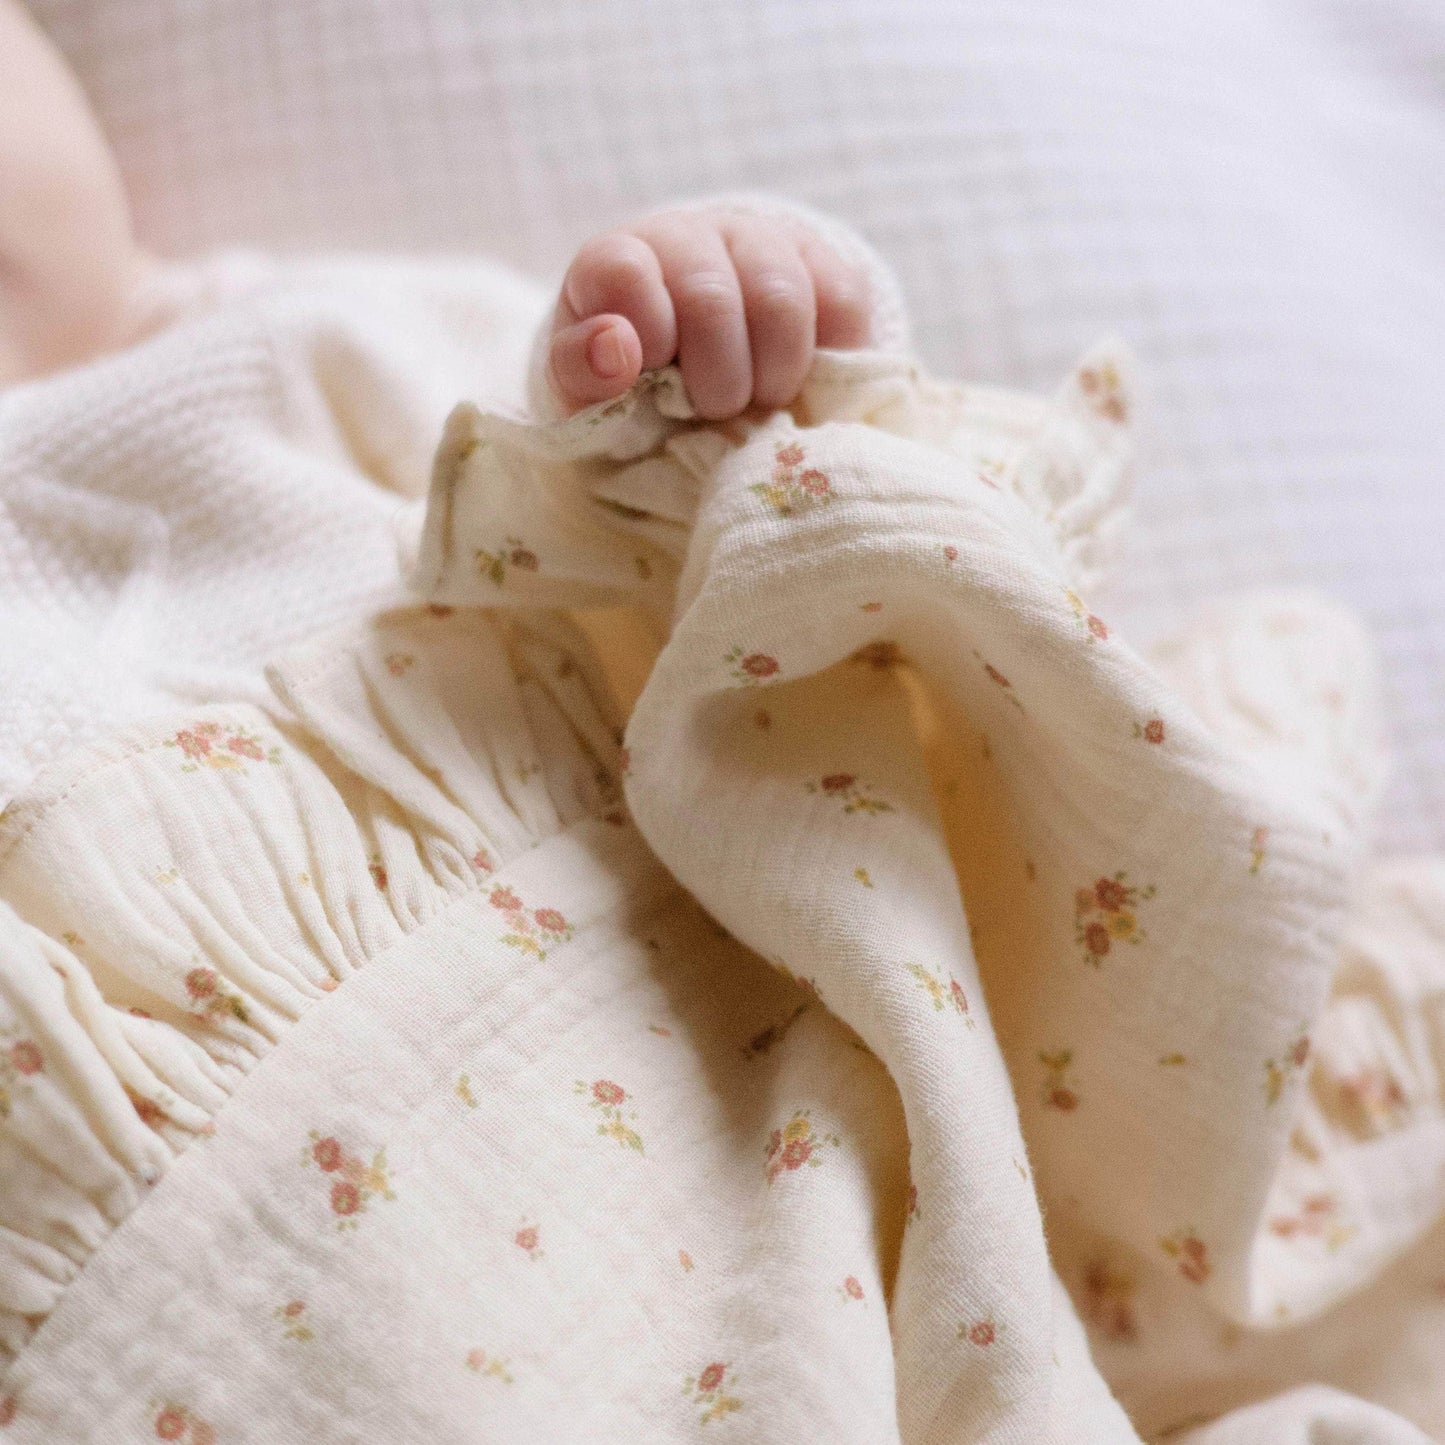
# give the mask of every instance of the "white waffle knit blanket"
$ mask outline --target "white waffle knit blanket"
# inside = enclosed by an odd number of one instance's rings
[[[1347,616],[1304,596],[1225,602],[1146,662],[1087,603],[1119,519],[1132,405],[1127,357],[1103,347],[1050,400],[932,382],[898,356],[822,356],[791,414],[697,426],[673,372],[649,376],[624,400],[545,427],[506,410],[458,407],[441,441],[417,573],[427,604],[377,611],[394,577],[377,565],[347,627],[284,652],[262,690],[194,671],[187,699],[154,693],[98,736],[72,733],[0,818],[0,1418],[15,1441],[493,1441],[1204,1442],[1418,1441],[1445,1425],[1445,1389],[1420,1366],[1442,1350],[1445,1012],[1445,870],[1437,859],[1371,864],[1364,833],[1381,766],[1368,648]],[[407,449],[406,352],[392,352],[360,286],[343,306],[272,310],[263,381],[223,396],[146,476],[200,464],[241,495],[253,457],[374,484]],[[609,691],[650,625],[661,640],[626,724]],[[110,363],[109,378],[156,363],[153,349]]]

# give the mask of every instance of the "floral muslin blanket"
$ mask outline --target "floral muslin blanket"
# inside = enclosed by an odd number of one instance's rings
[[[1272,595],[1223,604],[1143,658],[1089,602],[1119,530],[1131,407],[1128,358],[1101,348],[1052,400],[934,382],[898,357],[824,355],[790,413],[698,426],[672,372],[650,375],[624,400],[551,425],[461,405],[442,439],[416,571],[422,604],[378,611],[273,665],[270,698],[203,703],[73,750],[0,820],[1,1063],[0,1438],[22,1441],[575,1441],[1126,1442],[1418,1442],[1445,1425],[1445,1241],[1436,1229],[1445,1181],[1445,869],[1437,859],[1371,863],[1365,833],[1382,761],[1368,648],[1350,618],[1310,597]]]

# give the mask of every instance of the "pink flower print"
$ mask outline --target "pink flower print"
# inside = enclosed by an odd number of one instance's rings
[[[842,803],[844,814],[879,814],[893,811],[891,804],[875,795],[870,787],[860,782],[853,773],[840,772],[826,775],[816,782],[809,781],[804,785],[806,791],[834,799]]]
[[[1265,1094],[1267,1106],[1271,1106],[1279,1100],[1290,1076],[1302,1069],[1308,1060],[1311,1046],[1308,1034],[1302,1030],[1295,1039],[1289,1044],[1280,1058],[1266,1060],[1264,1065],[1265,1075]]]
[[[250,1023],[249,1010],[239,994],[225,991],[215,970],[205,966],[197,966],[189,971],[183,980],[186,991],[194,1007],[193,1017],[202,1020],[230,1015],[243,1023]]]
[[[368,865],[368,871],[375,886],[379,891],[385,891],[388,883],[388,872],[378,856],[373,856]]]
[[[712,1362],[705,1366],[696,1378],[689,1377],[684,1383],[683,1394],[692,1398],[702,1407],[700,1423],[705,1424],[712,1420],[740,1410],[744,1407],[740,1399],[722,1393],[729,1366],[721,1362]],[[732,1388],[736,1389],[736,1376]]]
[[[684,1272],[688,1273],[692,1272],[695,1266],[692,1258],[686,1250],[679,1250],[678,1255],[679,1263]]]
[[[1092,1262],[1086,1269],[1083,1284],[1083,1312],[1087,1320],[1109,1339],[1122,1342],[1132,1342],[1138,1337],[1134,1298],[1137,1287],[1134,1277],[1114,1270],[1105,1259]]]
[[[806,456],[805,448],[796,443],[778,445],[775,454],[775,464],[769,480],[753,484],[749,489],[780,516],[789,517],[832,499],[831,484],[826,474],[815,468],[798,471]]]
[[[504,584],[508,567],[536,573],[541,565],[537,554],[526,547],[519,538],[508,537],[503,548],[493,552],[477,548],[475,556],[479,572],[499,588]]]
[[[1160,718],[1152,718],[1142,725],[1134,723],[1134,736],[1152,745],[1161,745],[1165,738],[1165,724]]]
[[[746,653],[741,645],[735,645],[722,659],[728,667],[730,674],[735,680],[745,685],[751,685],[776,675],[780,672],[780,664],[777,658],[765,653],[757,652]]]
[[[384,1150],[377,1152],[369,1165],[360,1157],[348,1153],[335,1136],[322,1137],[312,1130],[310,1147],[303,1151],[302,1165],[316,1164],[323,1173],[341,1176],[334,1179],[329,1192],[329,1208],[338,1219],[338,1229],[355,1228],[358,1222],[356,1217],[365,1212],[370,1201],[376,1198],[394,1200]]]
[[[959,549],[954,545],[948,544],[943,547],[943,553],[947,561],[951,564],[957,561],[959,554]]]
[[[186,757],[194,759],[203,758],[211,752],[211,745],[209,741],[191,730],[182,730],[176,734],[175,744],[179,746]]]
[[[794,1172],[805,1166],[817,1167],[822,1163],[821,1150],[824,1144],[836,1147],[842,1142],[835,1134],[818,1134],[813,1128],[807,1111],[797,1111],[783,1128],[771,1131],[766,1153],[765,1177],[770,1185],[784,1172]]]
[[[475,1373],[500,1379],[509,1385],[513,1380],[505,1361],[489,1356],[486,1351],[480,1348],[475,1348],[468,1352],[465,1361],[466,1367]]]
[[[1087,619],[1087,625],[1092,636],[1100,640],[1108,640],[1109,630],[1105,623],[1098,616],[1090,614]]]
[[[181,1439],[187,1428],[186,1418],[177,1408],[167,1406],[155,1418],[155,1432],[158,1439],[170,1441]]]
[[[514,1241],[517,1246],[534,1259],[539,1251],[539,1232],[536,1226],[524,1226],[517,1230],[514,1236]]]
[[[1043,1093],[1043,1100],[1046,1106],[1062,1112],[1073,1112],[1077,1107],[1079,1101],[1074,1091],[1069,1085],[1067,1077],[1072,1061],[1072,1050],[1061,1049],[1051,1052],[1040,1052],[1039,1059],[1046,1071]]]
[[[314,1333],[304,1318],[307,1307],[304,1300],[294,1299],[275,1308],[273,1316],[281,1322],[283,1329],[283,1337],[301,1342],[308,1342],[314,1339]]]
[[[546,958],[548,949],[573,937],[573,928],[558,910],[544,907],[529,914],[520,897],[509,887],[498,885],[492,889],[489,898],[490,904],[504,914],[509,932],[503,935],[501,941],[541,960]]]
[[[31,1040],[25,1039],[15,1043],[10,1050],[10,1059],[15,1070],[21,1075],[30,1076],[42,1071],[44,1066],[43,1056],[37,1045]]]
[[[207,721],[192,724],[166,741],[165,746],[178,748],[184,760],[180,770],[190,772],[205,768],[246,772],[245,761],[280,763],[279,747],[266,748],[258,735],[239,727],[223,727],[220,723]]]
[[[1117,370],[1111,363],[1105,363],[1097,368],[1085,368],[1078,373],[1079,385],[1086,401],[1097,414],[1116,425],[1124,423],[1128,418],[1128,406]]]
[[[991,1319],[986,1319],[967,1326],[966,1331],[966,1337],[970,1344],[980,1347],[988,1347],[994,1343],[996,1336],[995,1325]]]
[[[16,1416],[18,1405],[17,1397],[12,1394],[0,1399],[0,1427],[5,1427],[12,1423]]]
[[[1065,595],[1076,619],[1084,625],[1087,641],[1091,644],[1097,641],[1106,641],[1109,636],[1109,629],[1102,619],[1089,612],[1082,600],[1070,589],[1064,588]]]
[[[630,1098],[621,1086],[609,1080],[599,1079],[590,1084],[580,1080],[576,1082],[574,1092],[587,1097],[588,1106],[598,1111],[602,1119],[597,1128],[597,1133],[639,1153],[645,1152],[642,1137],[627,1123],[628,1118],[635,1121],[637,1117],[635,1111],[624,1115],[624,1106]]]
[[[936,1012],[942,1012],[951,1007],[955,1012],[964,1017],[969,1028],[974,1027],[964,992],[957,981],[925,966],[911,962],[904,965],[928,996]]]
[[[860,1283],[856,1277],[849,1275],[843,1282],[842,1288],[846,1298],[858,1301],[864,1300],[864,1292]]]
[[[384,663],[389,673],[395,677],[402,677],[414,663],[415,659],[413,655],[408,653],[392,652],[385,656]]]
[[[1212,1266],[1209,1261],[1207,1247],[1193,1230],[1179,1230],[1173,1235],[1160,1239],[1159,1244],[1166,1254],[1177,1261],[1179,1272],[1190,1283],[1201,1284],[1212,1274]]]
[[[1254,829],[1251,840],[1251,865],[1249,871],[1252,876],[1258,874],[1266,858],[1266,847],[1269,829],[1261,826]]]
[[[1126,873],[1120,872],[1111,877],[1099,877],[1091,888],[1080,888],[1075,895],[1076,940],[1083,948],[1085,961],[1096,967],[1110,952],[1115,941],[1138,945],[1147,937],[1138,920],[1139,906],[1154,897],[1153,884],[1141,887],[1129,884]]]
[[[478,849],[473,855],[471,860],[472,866],[482,873],[489,873],[494,871],[495,866],[490,857],[484,849]]]
[[[1128,891],[1118,879],[1100,878],[1095,885],[1095,897],[1098,907],[1107,912],[1117,912],[1128,902]]]
[[[184,981],[187,993],[195,1002],[202,1002],[216,995],[218,985],[218,976],[214,970],[206,967],[198,967],[188,971]]]

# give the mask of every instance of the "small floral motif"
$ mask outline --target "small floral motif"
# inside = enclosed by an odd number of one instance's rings
[[[1254,829],[1251,839],[1250,857],[1251,859],[1249,871],[1252,876],[1259,873],[1267,857],[1267,843],[1269,832],[1268,828],[1261,826]]]
[[[1337,1086],[1340,1103],[1350,1126],[1358,1134],[1368,1138],[1400,1127],[1409,1111],[1409,1101],[1402,1085],[1390,1071],[1380,1066],[1368,1066],[1338,1079]]]
[[[519,538],[509,537],[505,539],[505,546],[493,552],[477,548],[475,555],[479,573],[498,587],[503,586],[509,568],[537,573],[540,564],[537,555],[526,547]]]
[[[526,909],[517,893],[511,887],[499,885],[492,888],[488,896],[490,905],[503,914],[508,930],[501,941],[541,960],[546,958],[548,950],[573,937],[573,927],[557,909],[545,907],[532,911]]]
[[[865,1294],[860,1282],[854,1275],[847,1276],[838,1288],[845,1302],[850,1301],[856,1301],[861,1302],[865,1301]]]
[[[304,1300],[294,1299],[284,1304],[277,1306],[273,1312],[274,1316],[283,1325],[283,1337],[300,1342],[311,1342],[314,1338],[314,1332],[305,1320],[307,1306]]]
[[[1269,1225],[1271,1232],[1283,1239],[1321,1239],[1329,1252],[1334,1252],[1351,1239],[1356,1233],[1355,1227],[1342,1224],[1338,1218],[1338,1202],[1332,1194],[1322,1193],[1306,1197],[1295,1214],[1272,1217]]]
[[[892,805],[876,796],[851,773],[840,772],[824,776],[818,780],[805,783],[805,791],[835,799],[842,803],[844,814],[862,813],[877,814],[892,811]]]
[[[206,1421],[187,1408],[171,1402],[164,1402],[157,1405],[153,1400],[151,1408],[155,1409],[154,1424],[155,1436],[160,1440],[173,1442],[182,1441],[187,1445],[214,1445],[217,1438],[214,1428]]]
[[[384,663],[389,673],[393,676],[398,678],[404,675],[415,663],[415,658],[412,654],[393,651],[385,656]]]
[[[780,665],[777,659],[770,655],[759,652],[747,653],[741,645],[735,645],[724,657],[724,662],[728,665],[731,677],[744,685],[754,685],[779,673]]]
[[[1193,1229],[1180,1229],[1170,1236],[1160,1238],[1159,1245],[1166,1254],[1177,1262],[1180,1275],[1191,1283],[1203,1284],[1212,1273],[1212,1265],[1209,1260],[1207,1247]]]
[[[1043,1101],[1046,1106],[1062,1112],[1072,1112],[1078,1107],[1079,1099],[1073,1088],[1069,1086],[1067,1075],[1072,1063],[1072,1050],[1061,1049],[1050,1052],[1040,1052],[1039,1059],[1046,1071],[1043,1093]]]
[[[691,1273],[695,1267],[694,1262],[690,1254],[685,1250],[679,1249],[678,1254],[679,1264],[685,1273]]]
[[[796,1171],[804,1166],[819,1167],[823,1161],[821,1152],[824,1145],[838,1147],[842,1142],[835,1134],[816,1134],[807,1111],[797,1111],[783,1128],[773,1130],[767,1146],[765,1175],[770,1186],[782,1173]]]
[[[1116,424],[1123,424],[1128,418],[1128,407],[1118,372],[1112,363],[1105,362],[1101,366],[1084,368],[1078,374],[1079,387],[1092,410],[1107,420]]]
[[[806,1002],[797,1006],[786,1019],[768,1026],[752,1037],[742,1049],[743,1057],[750,1059],[760,1057],[768,1052],[784,1038],[798,1020],[807,1010],[809,1006]]]
[[[513,1377],[510,1372],[506,1361],[488,1355],[486,1351],[479,1348],[471,1349],[465,1358],[465,1367],[480,1375],[497,1378],[508,1384],[513,1383]]]
[[[872,881],[868,869],[862,866],[855,868],[853,875],[855,879],[863,886],[870,889],[875,886]]]
[[[1161,745],[1165,739],[1165,724],[1160,718],[1151,718],[1142,725],[1136,722],[1134,726],[1134,737],[1153,745]]]
[[[942,547],[943,554],[947,562],[951,565],[957,562],[959,555],[959,550],[957,546],[952,544],[947,544]]]
[[[974,655],[982,667],[985,674],[1001,691],[1004,697],[1022,713],[1027,711],[1013,688],[1011,681],[998,669],[986,660],[975,650]]]
[[[230,1015],[242,1023],[250,1023],[250,1015],[243,999],[238,994],[226,990],[215,970],[205,966],[195,966],[185,975],[184,986],[191,1005],[191,1016],[199,1020]]]
[[[373,882],[378,891],[385,892],[387,888],[389,875],[387,870],[382,861],[380,854],[373,854],[368,863],[368,871]]]
[[[803,468],[806,457],[805,448],[796,442],[776,445],[775,462],[770,480],[752,485],[749,489],[781,516],[787,517],[830,502],[834,496],[828,476],[817,468]]]
[[[957,980],[919,964],[910,962],[904,966],[928,995],[935,1010],[941,1012],[950,1007],[966,1019],[970,1028],[974,1026],[965,992]]]
[[[703,1424],[743,1409],[742,1401],[723,1392],[730,1366],[720,1362],[713,1362],[704,1367],[696,1377],[688,1377],[684,1383],[683,1394],[693,1399],[701,1407],[700,1422]],[[734,1375],[732,1388],[736,1388],[736,1379]]]
[[[225,725],[212,721],[202,721],[178,732],[165,742],[165,746],[177,748],[185,760],[180,768],[187,773],[205,767],[247,773],[246,762],[264,762],[279,764],[281,760],[280,747],[267,748],[259,735],[246,729]]]
[[[524,1224],[514,1233],[514,1243],[530,1258],[534,1260],[541,1257],[543,1252],[540,1246],[540,1232],[537,1226]]]
[[[1076,942],[1083,948],[1084,961],[1098,968],[1115,943],[1140,944],[1148,936],[1138,923],[1138,906],[1154,897],[1154,885],[1140,887],[1128,884],[1127,874],[1121,871],[1110,878],[1100,877],[1091,888],[1078,889],[1075,896]]]
[[[621,1086],[609,1080],[600,1079],[589,1084],[584,1081],[576,1081],[574,1092],[586,1096],[589,1107],[597,1110],[602,1116],[603,1122],[599,1123],[596,1131],[599,1135],[616,1140],[621,1146],[645,1153],[642,1137],[626,1123],[626,1119],[637,1120],[635,1111],[624,1115],[624,1106],[632,1098]]]
[[[472,855],[471,862],[472,866],[480,873],[489,874],[495,870],[495,863],[486,850],[480,848]]]
[[[312,1145],[302,1151],[302,1164],[309,1167],[313,1162],[324,1174],[333,1175],[329,1199],[331,1210],[338,1218],[337,1227],[341,1230],[357,1228],[358,1217],[373,1199],[395,1200],[383,1149],[377,1152],[369,1165],[359,1156],[348,1154],[335,1136],[322,1136],[311,1130]]]
[[[1303,1068],[1309,1057],[1311,1044],[1308,1034],[1302,1030],[1281,1056],[1264,1062],[1265,1080],[1264,1088],[1267,1106],[1271,1106],[1278,1102],[1290,1076]]]
[[[910,1223],[920,1217],[919,1195],[916,1183],[910,1181],[907,1195],[905,1223]]]
[[[992,1345],[997,1337],[997,1329],[991,1317],[977,1321],[960,1324],[958,1331],[958,1338],[978,1347],[985,1348]]]
[[[1138,1284],[1132,1275],[1116,1269],[1105,1259],[1097,1259],[1087,1266],[1083,1280],[1084,1313],[1087,1320],[1107,1338],[1121,1342],[1134,1342],[1138,1335],[1135,1299]]]
[[[1084,626],[1089,644],[1108,640],[1109,630],[1103,620],[1090,612],[1082,601],[1072,590],[1065,588],[1065,595],[1075,616]]]

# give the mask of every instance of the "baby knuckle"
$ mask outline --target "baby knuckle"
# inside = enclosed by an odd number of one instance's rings
[[[763,278],[754,283],[752,296],[753,308],[759,320],[781,328],[801,330],[808,320],[811,308],[809,298],[798,284],[786,277],[775,276]]]
[[[674,302],[695,321],[714,322],[728,319],[738,308],[740,300],[736,280],[721,270],[697,270],[681,278],[674,289]]]

